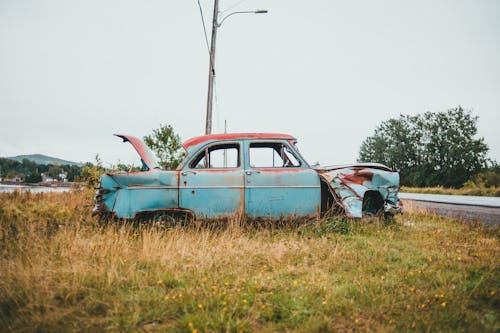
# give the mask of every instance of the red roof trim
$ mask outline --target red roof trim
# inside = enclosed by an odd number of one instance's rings
[[[227,134],[213,134],[195,137],[187,140],[183,143],[183,147],[187,150],[188,148],[208,141],[215,140],[224,140],[247,139],[276,139],[295,140],[295,138],[289,134],[275,133],[229,133]]]

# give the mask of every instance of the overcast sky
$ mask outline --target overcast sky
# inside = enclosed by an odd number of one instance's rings
[[[378,1],[220,0],[221,17],[234,11],[261,9],[270,10],[266,15],[245,14],[232,16],[223,24],[218,33],[216,66],[217,84],[214,117],[214,133],[223,132],[226,119],[229,132],[284,132],[297,136],[302,153],[311,163],[334,164],[353,162],[357,157],[360,145],[380,122],[399,115],[445,110],[460,105],[479,116],[479,136],[484,137],[490,148],[490,157],[500,161],[500,1],[458,0]],[[112,133],[124,133],[142,137],[161,124],[171,124],[183,140],[204,133],[208,71],[208,55],[197,0],[147,0],[137,1],[115,0],[0,0],[0,156],[39,153],[75,161],[92,161],[97,152],[106,163],[139,162],[132,148],[113,137]],[[200,0],[210,35],[212,0]]]

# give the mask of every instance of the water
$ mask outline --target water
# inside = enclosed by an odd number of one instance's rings
[[[20,185],[12,185],[0,184],[0,193],[10,193],[15,191],[26,192],[38,193],[51,192],[67,192],[71,190],[73,188],[69,187],[56,187],[42,186]]]

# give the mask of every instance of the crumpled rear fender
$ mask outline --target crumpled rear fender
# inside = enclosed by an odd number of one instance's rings
[[[326,181],[338,204],[344,209],[345,213],[348,217],[359,218],[372,212],[366,210],[369,205],[364,205],[364,199],[368,198],[368,191],[371,198],[378,193],[383,201],[382,207],[378,207],[385,212],[392,214],[400,212],[398,193],[399,189],[399,173],[391,171],[389,168],[371,167],[363,165],[355,165],[331,170],[323,170],[318,174]]]

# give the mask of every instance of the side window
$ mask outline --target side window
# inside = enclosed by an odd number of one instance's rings
[[[240,163],[239,158],[239,144],[224,144],[222,145],[218,145],[206,148],[196,156],[189,165],[190,168],[195,169],[229,168],[235,168],[239,167]]]
[[[300,167],[301,163],[288,146],[282,143],[259,143],[250,143],[249,154],[250,166],[257,168],[270,168],[293,167]]]

